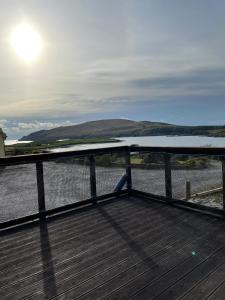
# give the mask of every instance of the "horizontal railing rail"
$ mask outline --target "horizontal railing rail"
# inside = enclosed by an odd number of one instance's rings
[[[118,146],[114,147],[111,147],[92,149],[69,151],[50,153],[35,154],[27,155],[23,155],[3,157],[0,158],[0,166],[20,164],[33,163],[40,161],[45,161],[54,160],[60,158],[72,157],[77,157],[102,154],[115,153],[126,151],[135,152],[150,152],[157,153],[180,154],[206,155],[225,156],[225,148],[207,147],[164,147],[142,146]]]
[[[59,158],[78,157],[93,155],[99,155],[112,153],[116,153],[125,151],[129,151],[129,147],[127,146],[119,146],[115,147],[109,147],[105,148],[89,149],[81,150],[69,151],[50,153],[35,154],[27,155],[9,156],[0,158],[0,166],[2,166],[20,164],[35,163],[41,161],[47,161],[54,160]]]
[[[130,146],[130,151],[135,152],[150,152],[159,153],[178,154],[202,155],[213,156],[225,156],[225,148],[213,147],[162,147],[144,146]]]

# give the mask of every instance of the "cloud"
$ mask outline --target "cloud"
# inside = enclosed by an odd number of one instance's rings
[[[152,90],[157,90],[162,92],[166,90],[168,92],[168,96],[171,95],[171,89],[174,96],[175,96],[181,93],[184,97],[185,95],[202,94],[208,95],[211,93],[218,94],[225,93],[225,68],[204,68],[200,69],[189,70],[185,72],[177,72],[165,75],[157,76],[153,76],[133,79],[128,81],[128,85],[132,88],[136,88]]]
[[[213,84],[224,83],[225,77],[225,68],[220,68],[216,69],[203,69],[177,73],[165,75],[154,77],[153,76],[144,78],[139,78],[128,81],[129,85],[142,88],[151,87],[166,88],[177,87],[180,85],[198,85],[202,84],[203,85],[208,84],[212,85]]]
[[[8,121],[4,119],[0,119],[0,126],[1,128],[5,128],[5,126],[6,126]]]
[[[96,111],[101,108],[95,105],[96,101],[98,101],[98,98],[92,97],[78,96],[75,94],[65,94],[54,94],[49,97],[45,96],[26,98],[28,99],[18,99],[14,102],[10,103],[1,104],[0,116],[6,116],[11,118],[18,117],[26,117],[35,116],[39,118],[48,117],[52,118],[57,116],[61,117],[64,115],[70,116],[73,115],[84,114]]]
[[[10,136],[21,136],[34,131],[45,130],[54,128],[62,126],[66,126],[75,125],[76,123],[69,120],[60,121],[56,122],[48,122],[35,120],[31,122],[32,121],[26,121],[20,122],[22,121],[8,120],[0,120],[0,127],[2,127],[9,137]]]
[[[19,131],[22,130],[37,130],[46,129],[50,129],[61,126],[65,126],[74,125],[71,121],[57,122],[56,123],[52,122],[42,122],[37,121],[33,122],[18,122],[17,127]]]
[[[225,66],[219,64],[215,61],[205,58],[202,52],[202,58],[198,59],[199,57],[182,60],[181,57],[151,56],[132,55],[108,58],[95,60],[82,66],[79,70],[70,72],[69,74],[53,75],[45,80],[42,74],[38,74],[27,79],[20,80],[19,78],[11,85],[4,84],[0,97],[0,118],[28,118],[32,116],[36,119],[41,119],[49,117],[66,118],[77,117],[81,115],[100,113],[117,110],[119,109],[120,104],[127,102],[132,103],[142,103],[143,97],[149,101],[154,101],[156,97],[168,97],[198,95],[220,95],[225,94]],[[4,89],[10,91],[8,95]]]

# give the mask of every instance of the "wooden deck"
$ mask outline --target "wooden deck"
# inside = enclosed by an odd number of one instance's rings
[[[111,202],[107,202],[88,208],[83,208],[69,214],[52,219],[42,225],[38,224],[18,229],[2,232],[0,242],[0,299],[91,299],[186,299],[225,299],[225,221],[213,217],[173,207],[152,201],[138,198],[122,198]]]

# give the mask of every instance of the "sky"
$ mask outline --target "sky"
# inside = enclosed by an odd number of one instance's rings
[[[10,138],[17,138],[37,130],[69,125],[91,120],[110,118],[126,118],[134,120],[158,121],[179,124],[225,124],[225,17],[225,0],[80,0],[13,0],[5,1],[1,0],[0,8],[0,125]],[[9,41],[11,34],[21,24],[28,24],[40,35],[43,45],[38,57],[31,63],[27,63],[18,56]]]

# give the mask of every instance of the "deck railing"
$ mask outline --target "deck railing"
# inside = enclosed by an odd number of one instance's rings
[[[77,207],[89,204],[95,204],[99,201],[104,199],[118,196],[122,194],[128,194],[131,189],[131,174],[129,160],[129,147],[124,146],[122,147],[114,147],[89,150],[75,151],[29,155],[15,156],[0,158],[0,212],[0,228],[2,228],[38,218],[43,219],[47,216]],[[105,155],[111,156],[116,155],[123,158],[124,163],[121,165],[115,182],[110,178],[110,174],[106,174],[109,167],[104,168],[100,163],[101,178],[96,178],[96,165],[95,159]],[[51,205],[46,200],[46,188],[48,177],[56,172],[60,173],[61,168],[62,170],[61,178],[65,177],[63,184],[58,180],[54,180],[57,176],[53,177],[50,183],[49,193],[52,193],[55,198],[62,196],[57,206]],[[57,184],[64,192],[70,186],[72,194],[68,200],[66,195],[60,195]],[[86,174],[81,173],[74,177],[72,173],[76,173],[76,169],[82,169],[84,165]],[[30,193],[26,202],[23,202],[24,193],[29,186]],[[78,187],[72,180],[76,181],[80,175],[86,182],[80,182]],[[27,203],[29,207],[31,201],[38,203],[37,207],[32,207],[28,212]],[[13,197],[18,197],[18,201],[12,206],[10,203]],[[69,174],[71,178],[68,178],[67,170],[71,165],[75,165]],[[25,177],[26,182],[21,182],[20,178],[23,173],[27,173]],[[35,193],[34,182],[34,177],[36,177],[36,197],[30,194]],[[6,202],[4,198],[4,192],[5,188],[9,191],[5,192],[9,200]],[[99,179],[108,186],[102,187],[102,182],[99,186]],[[35,166],[35,173],[31,171],[29,167]],[[10,172],[13,173],[13,181],[10,181]],[[28,185],[33,181],[32,188]],[[13,187],[14,193],[9,190]],[[17,181],[21,183],[19,187]],[[46,171],[47,167],[51,169]],[[14,207],[18,205],[18,209]],[[52,163],[50,167],[48,165]],[[98,172],[99,166],[97,167]]]
[[[164,187],[164,193],[160,193],[157,191],[151,191],[150,184],[146,187],[142,188],[133,183],[132,192],[137,194],[161,200],[174,205],[178,205],[219,215],[225,215],[225,148],[201,147],[149,147],[133,146],[130,148],[131,154],[133,153],[143,155],[149,154],[160,155],[161,159],[161,182]],[[153,163],[150,164],[145,172],[146,175],[155,168],[160,169]],[[179,165],[175,163],[180,159],[184,164]],[[209,200],[215,196],[216,202],[211,201]],[[132,168],[132,173],[133,177],[136,169]],[[188,165],[189,162],[194,163],[193,165]]]
[[[0,209],[2,213],[0,217],[0,228],[2,228],[36,219],[43,219],[50,215],[85,205],[95,204],[99,201],[121,195],[139,195],[171,204],[204,211],[219,215],[224,215],[225,207],[225,148],[169,147],[155,147],[124,146],[55,153],[17,156],[0,158]],[[36,176],[37,206],[35,213],[26,210],[26,203],[23,203],[23,193],[27,186],[34,180]],[[81,160],[89,170],[84,181],[76,185],[76,181],[81,175],[73,176],[81,166]],[[51,207],[46,199],[46,186],[50,194],[61,199],[56,206]],[[117,163],[103,164],[98,158],[106,155],[117,156]],[[218,206],[214,207],[209,206],[207,201],[200,200],[205,197],[212,197],[216,198]],[[81,185],[86,199],[76,199],[76,193]],[[30,188],[26,196],[29,202],[35,201]],[[10,203],[20,192],[20,203],[15,202],[10,208]],[[26,166],[35,165],[35,176]],[[28,175],[25,182],[20,178],[25,171]],[[63,193],[70,188],[69,201]],[[19,186],[12,192],[18,179],[23,187]],[[47,184],[48,176],[52,176],[51,182]],[[20,212],[17,216],[17,205],[20,206]],[[59,177],[62,169],[63,183]],[[67,169],[73,165],[68,176]],[[136,165],[139,155],[141,159]],[[7,194],[7,201],[3,201]],[[10,173],[14,176],[12,180]],[[17,167],[17,170],[11,169]]]

